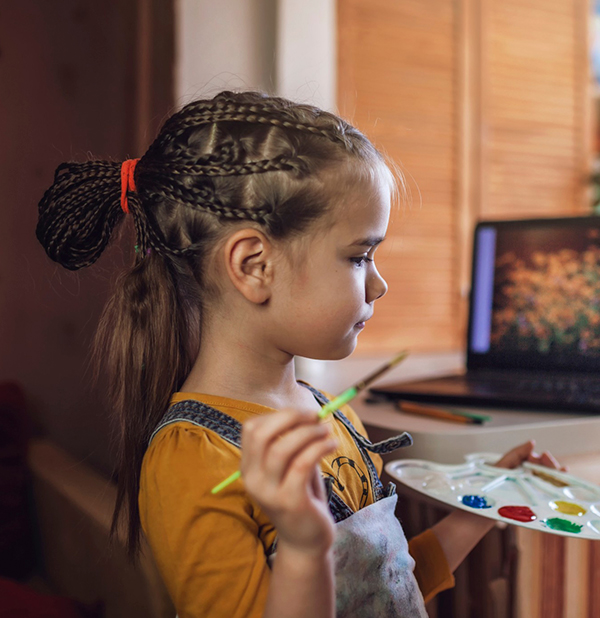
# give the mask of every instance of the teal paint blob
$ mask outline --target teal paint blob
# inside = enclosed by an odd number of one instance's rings
[[[466,495],[462,497],[462,503],[467,506],[478,509],[491,508],[492,504],[488,503],[487,499],[483,496],[473,495]]]
[[[544,521],[545,525],[550,528],[554,530],[573,533],[576,534],[581,532],[582,526],[569,521],[562,518],[550,518],[545,520]]]

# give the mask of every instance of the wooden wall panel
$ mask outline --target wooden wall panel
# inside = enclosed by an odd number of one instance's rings
[[[349,118],[402,168],[411,194],[410,205],[395,213],[386,242],[378,251],[378,266],[390,285],[388,295],[377,303],[375,317],[360,339],[358,352],[390,352],[405,345],[415,350],[440,350],[464,347],[472,229],[478,218],[510,218],[574,214],[588,211],[587,178],[590,168],[591,136],[588,44],[589,0],[339,0],[338,5],[338,104],[341,114]]]
[[[101,3],[78,0],[55,2],[0,2],[0,193],[3,199],[0,217],[0,376],[18,381],[24,388],[38,429],[75,456],[84,459],[109,476],[115,465],[114,443],[105,384],[93,389],[89,362],[90,344],[104,304],[109,295],[111,280],[127,261],[128,234],[117,239],[93,268],[71,273],[49,260],[35,236],[39,200],[52,181],[55,168],[65,160],[87,161],[89,157],[118,160],[141,155],[154,137],[156,127],[172,106],[173,1],[158,0],[108,0]]]
[[[500,218],[573,214],[586,210],[586,178],[588,155],[586,100],[588,96],[587,23],[586,3],[580,0],[502,0],[483,0],[481,42],[482,55],[481,84],[482,109],[481,116],[482,188],[480,216]]]
[[[338,3],[339,37],[339,80],[338,101],[340,112],[362,130],[403,169],[411,195],[410,201],[393,214],[387,240],[378,251],[377,261],[380,271],[390,284],[387,296],[378,301],[374,318],[360,338],[359,352],[394,350],[406,346],[414,349],[449,349],[458,347],[456,321],[458,294],[456,282],[458,261],[455,241],[457,156],[457,100],[456,77],[457,47],[457,3],[444,0],[402,0],[344,0]]]

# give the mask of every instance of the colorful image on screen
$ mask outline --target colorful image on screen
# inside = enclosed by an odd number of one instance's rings
[[[496,241],[490,346],[494,351],[506,351],[600,356],[600,230],[596,228],[563,229],[555,227],[543,229],[520,230],[516,233],[498,235]]]

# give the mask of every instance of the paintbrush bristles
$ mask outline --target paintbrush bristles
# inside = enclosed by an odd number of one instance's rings
[[[385,365],[374,372],[355,385],[357,393],[363,390],[371,383],[376,379],[399,363],[408,355],[408,351],[404,350],[395,357]]]

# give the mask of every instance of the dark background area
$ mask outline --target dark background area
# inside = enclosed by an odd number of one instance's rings
[[[116,240],[95,266],[73,273],[50,261],[35,237],[38,201],[51,184],[55,168],[65,160],[85,161],[91,158],[123,159],[141,155],[173,105],[173,10],[172,1],[110,0],[99,2],[64,0],[57,2],[0,0],[0,380],[15,380],[23,386],[35,432],[49,435],[56,443],[107,475],[112,472],[114,455],[110,414],[103,385],[93,389],[89,361],[90,344],[111,283],[120,266],[131,257],[128,236]]]

